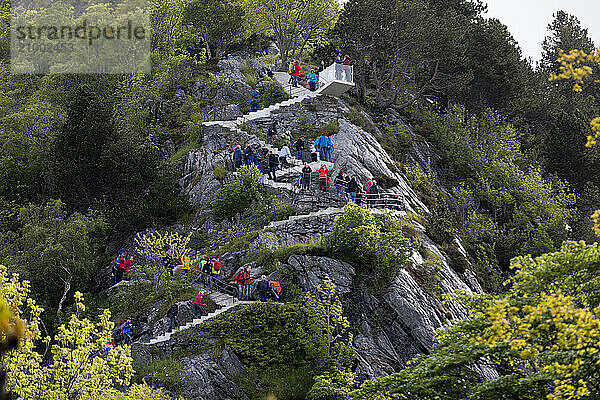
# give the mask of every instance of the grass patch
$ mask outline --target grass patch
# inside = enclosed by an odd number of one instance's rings
[[[235,383],[242,388],[251,400],[277,399],[296,400],[305,400],[308,392],[314,383],[313,373],[315,368],[311,366],[306,366],[297,368],[285,366],[276,366],[278,367],[256,368],[249,369],[247,375],[234,379]]]
[[[290,256],[295,255],[302,255],[325,256],[326,254],[325,250],[322,245],[320,240],[316,240],[308,243],[299,243],[291,246],[269,250],[264,250],[257,256],[256,261],[263,266],[266,274],[272,273],[275,269],[277,262],[287,262]]]
[[[181,163],[181,162],[183,158],[187,153],[200,147],[197,142],[194,141],[180,148],[176,153],[171,156],[171,161],[177,164]]]
[[[156,383],[159,386],[161,386],[177,395],[181,395],[183,390],[183,380],[181,379],[182,365],[178,362],[171,358],[167,358],[157,360],[146,366],[139,369],[135,375],[134,380],[140,384],[145,377],[146,382],[150,384]],[[152,378],[148,379],[149,375]]]

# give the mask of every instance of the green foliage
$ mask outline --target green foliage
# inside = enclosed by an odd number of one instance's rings
[[[115,347],[106,345],[106,341],[114,328],[109,310],[104,310],[95,321],[80,316],[85,310],[82,293],[75,292],[75,313],[68,318],[68,322],[60,326],[55,338],[42,337],[43,324],[40,317],[43,311],[29,295],[30,287],[27,281],[21,282],[17,275],[9,276],[5,267],[0,265],[1,303],[7,305],[13,317],[3,311],[3,334],[8,331],[8,319],[13,320],[9,327],[17,328],[20,338],[20,346],[3,357],[3,364],[7,372],[7,389],[13,392],[18,398],[47,400],[64,399],[84,399],[99,398],[115,400],[141,399],[162,400],[166,398],[158,391],[153,390],[144,385],[130,385],[133,372],[130,348],[126,346]],[[38,353],[37,348],[44,348],[49,352],[47,359],[44,353]],[[22,321],[17,325],[13,318]]]
[[[234,381],[243,389],[245,394],[252,400],[277,399],[304,400],[314,382],[314,366],[291,367],[284,365],[276,365],[278,366],[256,367],[250,367],[246,376],[235,378]],[[257,388],[256,382],[260,382],[260,387]]]
[[[344,400],[348,399],[352,389],[356,383],[356,376],[353,372],[345,371],[335,368],[334,367],[333,372],[326,371],[324,374],[315,377],[315,382],[308,395],[308,400]]]
[[[174,232],[160,232],[156,231],[146,234],[138,233],[135,239],[135,242],[139,253],[143,255],[148,264],[143,266],[142,271],[145,278],[151,280],[154,284],[157,292],[164,283],[166,276],[179,261],[183,255],[189,251],[188,244],[190,240],[190,235],[184,235]]]
[[[235,312],[224,315],[220,318],[211,320],[202,327],[213,335],[224,339],[246,365],[261,367],[280,365],[285,365],[289,367],[299,367],[318,357],[320,348],[320,332],[315,320],[305,306],[295,303],[277,304],[269,302],[265,303],[256,303],[243,307]]]
[[[227,175],[227,170],[221,166],[216,166],[213,171],[213,174],[216,180],[217,179],[222,185],[223,181]]]
[[[498,228],[499,232],[495,251],[501,266],[506,267],[512,257],[521,254],[528,254],[538,255],[556,248],[566,237],[566,224],[571,215],[574,198],[562,181],[550,181],[544,178],[540,169],[534,166],[522,167],[525,155],[521,152],[517,130],[492,111],[486,111],[479,117],[468,116],[462,108],[454,108],[450,113],[443,115],[432,113],[425,113],[425,122],[433,129],[433,140],[444,152],[444,161],[450,165],[457,177],[461,177],[465,183],[462,190],[467,190],[471,202],[475,201],[485,208],[492,221]],[[462,215],[468,215],[468,210],[463,209]]]
[[[597,335],[596,330],[600,320],[598,307],[600,300],[596,292],[599,276],[600,252],[597,244],[590,246],[583,243],[565,242],[560,251],[535,258],[530,256],[514,258],[512,265],[517,274],[506,283],[510,290],[505,295],[494,297],[485,295],[465,296],[461,297],[471,310],[470,317],[438,331],[433,354],[419,356],[402,372],[364,383],[358,391],[354,392],[352,398],[359,399],[394,398],[398,396],[408,399],[500,399],[504,398],[565,400],[570,399],[590,399],[599,397]],[[476,365],[485,365],[495,369],[500,377],[486,381],[472,368]]]
[[[345,208],[343,215],[336,217],[332,233],[324,238],[323,245],[330,254],[355,266],[358,271],[371,279],[375,277],[376,287],[385,286],[395,275],[400,267],[409,266],[409,256],[412,249],[411,241],[402,236],[401,221],[384,214],[377,223],[368,210],[350,202]]]
[[[254,166],[242,166],[238,171],[237,178],[235,182],[219,189],[216,194],[215,198],[211,204],[215,217],[219,221],[233,216],[238,213],[242,212],[248,208],[253,202],[259,198],[261,190],[261,182],[262,176],[259,170]]]
[[[95,263],[97,238],[106,225],[101,215],[91,212],[85,215],[79,213],[67,214],[66,205],[56,199],[43,207],[32,205],[20,209],[18,219],[20,231],[7,233],[0,254],[4,253],[4,259],[13,271],[18,272],[31,281],[36,294],[41,297],[43,305],[60,314],[69,292],[74,288],[85,286],[87,281],[96,271]]]
[[[383,131],[383,135],[377,135],[376,138],[381,145],[392,158],[395,161],[403,163],[405,160],[409,150],[412,146],[412,139],[404,127],[398,124],[390,123],[386,120],[383,120],[379,125]]]
[[[246,13],[248,27],[252,33],[273,35],[277,45],[281,52],[282,65],[287,66],[288,60],[293,59],[300,59],[309,41],[318,40],[326,35],[335,22],[340,5],[336,0],[302,0],[290,3],[286,0],[242,0],[241,5]]]
[[[320,128],[320,132],[321,134],[325,134],[327,136],[331,136],[337,134],[339,131],[339,122],[336,120],[332,120]]]
[[[290,97],[281,84],[275,79],[266,78],[262,81],[260,85],[261,92],[260,97],[262,103],[262,107],[268,107],[272,105],[280,103],[289,99]]]
[[[256,88],[258,84],[258,82],[254,68],[251,63],[250,61],[245,61],[241,66],[240,70],[245,77],[246,81],[246,83],[252,87],[252,88]]]
[[[354,125],[364,128],[366,126],[366,122],[365,118],[361,112],[357,107],[352,107],[351,111],[348,115],[348,121]]]
[[[316,292],[308,292],[305,298],[305,302],[311,313],[316,317],[316,321],[320,329],[323,345],[320,354],[325,365],[329,368],[335,368],[344,369],[349,368],[352,363],[354,356],[352,348],[353,336],[350,330],[350,325],[347,319],[343,314],[343,309],[341,301],[336,293],[336,287],[329,275],[326,275],[323,283],[318,286]]]
[[[209,59],[213,57],[220,58],[225,54],[230,46],[236,41],[243,39],[245,31],[243,28],[244,16],[244,12],[235,2],[227,0],[194,0],[186,3],[183,13],[183,24],[189,27],[193,35],[201,39],[204,43],[207,56]]]
[[[180,363],[171,358],[165,358],[154,361],[150,364],[139,369],[136,373],[135,381],[142,382],[142,379],[151,376],[150,381],[157,381],[156,383],[173,393],[177,394],[181,394],[183,387],[183,381],[181,378],[181,374],[183,369]]]

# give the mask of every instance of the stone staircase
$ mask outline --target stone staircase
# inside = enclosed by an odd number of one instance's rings
[[[248,304],[253,302],[251,301],[239,301],[235,299],[230,295],[218,292],[213,292],[208,296],[221,307],[214,312],[202,317],[194,319],[186,324],[178,328],[171,332],[167,332],[154,338],[150,339],[147,345],[153,345],[168,341],[174,334],[192,328],[201,324],[241,304]]]

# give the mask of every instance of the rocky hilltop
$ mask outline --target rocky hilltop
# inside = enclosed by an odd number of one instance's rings
[[[322,127],[332,123],[339,128],[332,136],[335,146],[331,171],[335,174],[342,170],[364,182],[375,177],[385,181],[385,190],[399,195],[403,209],[393,214],[400,219],[410,215],[411,236],[421,245],[411,255],[411,268],[402,268],[387,286],[375,291],[358,278],[354,267],[346,262],[323,256],[292,255],[267,270],[258,261],[245,264],[257,242],[268,242],[268,250],[282,249],[295,243],[306,243],[331,231],[335,217],[343,213],[344,199],[332,193],[321,193],[315,190],[300,193],[291,186],[298,173],[281,171],[280,187],[265,179],[264,191],[272,191],[295,206],[290,217],[264,226],[264,232],[244,248],[233,248],[219,257],[223,264],[223,276],[231,278],[240,267],[251,266],[254,275],[267,274],[270,280],[279,280],[283,274],[294,277],[294,282],[304,291],[313,291],[327,276],[331,277],[343,302],[345,312],[355,332],[353,342],[356,358],[354,369],[360,381],[400,371],[415,355],[431,352],[434,332],[447,322],[464,317],[466,311],[454,301],[443,301],[444,296],[458,292],[483,292],[459,239],[455,240],[456,254],[448,255],[429,237],[420,221],[431,212],[410,185],[410,181],[376,138],[382,134],[366,113],[362,113],[364,128],[351,123],[351,113],[356,113],[344,98],[318,96],[273,111],[267,116],[246,122],[240,130],[216,125],[204,127],[200,144],[183,156],[179,169],[181,190],[199,210],[189,225],[181,228],[195,234],[209,234],[210,230],[225,229],[237,223],[235,218],[216,221],[211,210],[211,203],[218,189],[236,179],[231,158],[235,146],[250,143],[256,152],[265,156],[269,148],[263,140],[269,125],[277,120],[280,133],[289,130],[295,138],[307,132],[318,132]],[[229,346],[222,347],[218,358],[211,354],[211,345],[198,345],[198,337],[206,334],[194,327],[163,342],[151,345],[145,344],[150,338],[165,333],[167,318],[156,314],[161,304],[157,304],[151,308],[138,325],[143,332],[133,347],[134,360],[140,369],[162,359],[177,358],[182,367],[183,394],[190,399],[248,399],[236,378],[245,375],[244,365]],[[196,98],[212,97],[215,102],[235,101],[241,97],[248,97],[250,89],[241,70],[243,60],[236,59],[219,62],[223,74],[210,77],[212,84],[199,81],[188,90]],[[426,145],[417,141],[409,151],[408,161],[417,166],[434,155]],[[250,60],[259,78],[272,75],[268,67],[257,60]],[[232,120],[242,115],[238,104],[226,107],[225,119]],[[185,311],[182,324],[192,320],[191,312]],[[215,171],[218,167],[227,171],[225,176],[217,177]],[[461,258],[461,269],[453,268],[456,256]],[[390,115],[400,124],[405,124],[398,115]],[[484,375],[493,376],[494,371],[479,371]],[[381,215],[381,210],[373,210],[375,217]],[[405,125],[406,132],[412,132],[410,126]]]

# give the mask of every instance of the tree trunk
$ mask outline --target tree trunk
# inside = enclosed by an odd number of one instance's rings
[[[57,312],[57,314],[59,317],[62,310],[63,304],[66,299],[67,295],[71,288],[72,277],[73,277],[71,273],[66,280],[64,280],[65,287],[60,301],[59,302]]]
[[[203,34],[203,38],[205,45],[207,60],[209,60],[212,58],[212,54],[209,43],[207,39],[207,35],[205,31]]]

